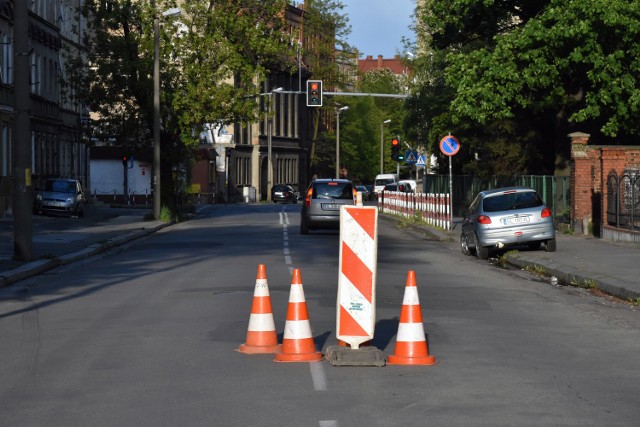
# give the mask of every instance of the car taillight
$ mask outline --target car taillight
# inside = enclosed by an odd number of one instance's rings
[[[477,222],[481,224],[490,224],[492,223],[491,218],[485,215],[481,215],[477,217]]]
[[[552,216],[552,211],[548,208],[544,208],[541,213],[541,217],[544,218],[546,218]]]
[[[310,205],[310,201],[312,196],[313,190],[312,188],[309,188],[306,195],[305,200],[305,204],[308,208]]]

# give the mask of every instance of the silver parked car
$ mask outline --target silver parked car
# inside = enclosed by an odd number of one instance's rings
[[[340,207],[343,205],[355,205],[356,192],[356,188],[350,180],[342,179],[316,179],[311,182],[305,193],[301,213],[300,234],[308,234],[311,229],[338,229],[340,220]]]
[[[43,188],[36,193],[34,205],[34,213],[41,213],[56,212],[69,214],[71,216],[84,216],[86,201],[82,185],[77,179],[51,178],[45,181]]]
[[[488,259],[490,249],[519,245],[527,245],[532,249],[538,249],[542,243],[548,252],[554,252],[556,248],[555,230],[552,212],[544,203],[536,191],[526,187],[508,187],[483,191],[478,193],[466,212],[463,220],[460,241],[462,253],[469,255],[476,255],[480,259]]]

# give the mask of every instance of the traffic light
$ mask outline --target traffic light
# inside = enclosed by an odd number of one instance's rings
[[[318,107],[322,106],[323,102],[323,88],[321,80],[307,80],[307,106]]]
[[[394,138],[391,142],[391,156],[392,160],[397,161],[400,155],[400,144],[398,139]]]
[[[123,166],[127,167],[128,165],[128,161],[127,156],[123,156],[122,158],[122,162]]]

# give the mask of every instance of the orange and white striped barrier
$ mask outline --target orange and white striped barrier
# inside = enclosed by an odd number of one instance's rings
[[[307,307],[303,289],[300,270],[294,268],[291,286],[286,320],[285,324],[283,341],[280,353],[276,353],[274,362],[313,362],[322,360],[323,354],[315,350],[315,343],[312,335]]]
[[[377,224],[378,212],[375,207],[364,207],[342,206],[340,216],[340,256],[337,307],[337,336],[338,340],[349,344],[352,349],[358,349],[361,344],[373,339],[375,322],[376,306],[375,292],[377,261]]]
[[[429,224],[446,229],[451,230],[452,226],[450,212],[450,194],[416,193],[418,194],[385,191],[382,196],[378,199],[378,209],[383,213],[398,215],[406,217],[412,217],[419,214],[423,220]]]
[[[408,272],[402,307],[394,354],[387,357],[387,364],[408,365],[432,365],[436,363],[435,358],[429,354],[422,321],[422,316],[417,289],[415,271]]]
[[[255,354],[274,353],[279,350],[276,333],[266,272],[266,265],[260,264],[258,268],[252,306],[247,334],[246,343],[241,345],[237,351],[247,354]]]

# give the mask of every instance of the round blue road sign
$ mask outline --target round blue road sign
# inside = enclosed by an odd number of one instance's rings
[[[453,156],[458,152],[460,148],[460,144],[458,140],[453,135],[448,135],[441,139],[440,144],[440,149],[443,154],[449,156]]]

